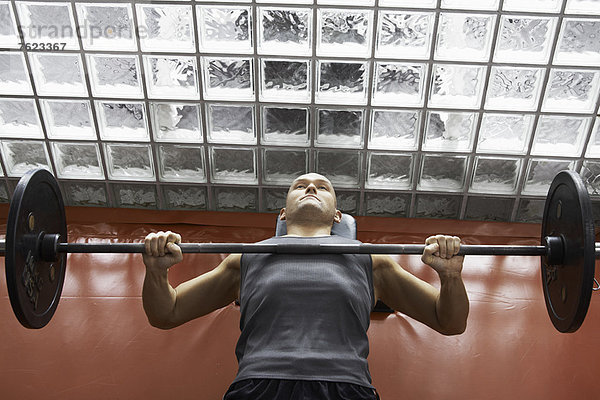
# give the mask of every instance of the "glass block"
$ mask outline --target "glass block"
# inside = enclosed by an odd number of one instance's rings
[[[465,180],[467,156],[442,156],[426,154],[422,158],[420,180],[418,186],[418,190],[449,191],[462,191]]]
[[[435,8],[437,4],[437,0],[379,0],[379,6],[390,7],[412,7],[431,8]]]
[[[169,52],[184,52],[191,53],[195,52],[194,27],[191,5],[154,5],[136,4],[141,51],[146,52],[160,51]]]
[[[504,114],[484,113],[479,131],[477,148],[477,152],[484,153],[525,154],[527,150],[535,116],[527,114]]]
[[[315,144],[317,146],[326,146],[352,148],[358,148],[362,147],[364,126],[363,119],[363,110],[332,110],[320,109],[318,112],[318,127]]]
[[[58,177],[68,179],[104,179],[104,172],[100,160],[100,154],[98,144],[94,143],[80,143],[52,142],[51,147]]]
[[[464,219],[469,220],[489,221],[508,222],[511,217],[514,203],[514,199],[509,198],[489,197],[468,197]]]
[[[351,215],[357,215],[358,213],[360,194],[359,192],[345,191],[336,191],[337,205],[337,209],[344,213],[347,213]]]
[[[43,139],[44,137],[36,105],[34,99],[0,98],[0,137],[29,138],[39,138]]]
[[[240,148],[212,147],[210,151],[211,181],[217,183],[254,184],[258,184],[257,171],[256,148]]]
[[[565,11],[566,13],[579,14],[593,14],[600,15],[600,2],[597,0],[567,0],[567,3]]]
[[[317,150],[315,155],[316,161],[317,172],[327,177],[334,185],[334,187],[358,187],[360,181],[361,169],[361,154],[358,152],[348,152],[329,150]]]
[[[104,149],[109,179],[122,180],[130,180],[151,181],[155,180],[154,164],[150,145],[140,144],[128,144],[104,143]]]
[[[275,212],[279,213],[281,209],[286,207],[286,199],[288,190],[285,188],[262,188],[262,203],[261,212]]]
[[[173,57],[143,56],[146,78],[146,82],[149,98],[170,98],[179,100],[188,99],[199,100],[199,86],[197,72],[196,57]]]
[[[161,181],[170,182],[206,182],[205,166],[204,159],[204,149],[199,146],[169,145],[166,144],[158,146],[159,174]]]
[[[368,85],[367,81],[369,73],[369,63],[318,61],[317,74],[318,89],[316,95],[315,102],[331,104],[350,104],[367,105],[367,89]]]
[[[19,48],[21,41],[19,37],[15,17],[11,5],[8,1],[0,3],[0,48]]]
[[[373,11],[369,10],[351,9],[336,9],[318,8],[317,55],[324,56],[336,56],[369,57],[371,53],[371,41],[373,25]]]
[[[219,104],[209,104],[207,107],[207,142],[216,143],[247,144],[256,144],[256,136],[254,128],[255,124],[254,117],[254,106],[243,106]]]
[[[111,187],[112,187],[117,207],[129,208],[158,209],[156,187],[153,185],[127,184],[112,184]]]
[[[396,150],[416,150],[418,146],[420,118],[420,112],[416,111],[384,110],[373,110],[371,113],[371,123],[368,146],[369,149]]]
[[[560,171],[567,170],[573,170],[575,166],[573,161],[567,160],[560,160],[538,159],[534,158],[529,160],[527,168],[525,184],[522,193],[526,195],[535,195],[546,196],[547,194],[553,179]]]
[[[291,4],[313,4],[313,0],[256,0],[257,3],[272,3]],[[247,2],[251,2],[251,0],[246,0]]]
[[[262,135],[261,142],[265,144],[276,145],[308,146],[309,142],[309,112],[308,108],[304,108],[263,106],[262,111]]]
[[[441,7],[444,8],[462,9],[469,10],[498,10],[499,0],[441,0]]]
[[[416,201],[415,216],[421,218],[450,219],[458,219],[459,217],[462,200],[462,197],[458,196],[422,194],[417,194]]]
[[[407,154],[397,154],[369,152],[368,156],[367,173],[365,188],[377,188],[388,189],[407,190],[412,187],[413,165],[413,155]]]
[[[75,182],[63,181],[61,186],[64,199],[67,206],[108,206],[108,198],[106,190],[105,183],[83,182]]]
[[[330,5],[341,5],[343,6],[348,4],[348,0],[317,0],[317,4]],[[352,5],[361,6],[374,6],[375,2],[375,0],[356,0],[352,2]]]
[[[127,56],[129,55],[118,56],[95,54],[93,55],[87,54],[87,60],[92,91],[94,96],[101,97],[134,98],[144,98],[140,80],[140,71],[139,62],[137,56]]]
[[[151,116],[154,130],[154,140],[160,142],[187,142],[200,143],[203,141],[201,124],[200,107],[198,104],[174,103],[150,103]]]
[[[88,97],[88,92],[84,78],[84,74],[80,57],[78,54],[29,53],[32,71],[38,95],[62,96]],[[92,77],[96,79],[96,73],[91,73]],[[92,78],[92,82],[99,82]],[[141,90],[138,95],[141,96]]]
[[[167,209],[178,210],[207,210],[207,191],[206,187],[200,186],[186,186],[178,185],[174,186],[166,185],[161,187],[165,206]]]
[[[504,0],[503,6],[503,10],[510,11],[542,12],[551,13],[557,13],[560,11],[563,1],[564,0]]]
[[[539,98],[543,81],[545,70],[541,68],[526,68],[504,67],[492,66],[485,106],[486,109],[535,111],[539,103]]]
[[[85,50],[104,51],[137,51],[137,46],[134,34],[133,17],[132,9],[130,4],[105,4],[95,3],[91,4],[77,3],[75,5],[82,32],[82,42]]]
[[[365,207],[366,215],[370,216],[391,217],[406,218],[410,209],[411,199],[411,194],[404,194],[381,192],[365,192]]]
[[[283,8],[259,7],[258,12],[260,24],[258,24],[259,35],[258,38],[258,53],[263,54],[286,55],[295,55],[308,56],[312,55],[312,9],[308,8]]]
[[[24,2],[18,1],[16,5],[19,18],[19,24],[21,25],[24,37],[24,41],[31,44],[32,48],[37,48],[41,50],[49,50],[46,44],[57,44],[61,50],[79,50],[79,45],[72,12],[71,3],[29,2]],[[64,47],[61,43],[65,43]]]
[[[20,177],[25,173],[30,170],[38,168],[43,168],[52,171],[48,154],[45,142],[41,141],[28,141],[6,140],[1,141],[2,156],[8,177]]]
[[[253,68],[251,59],[237,58],[222,58],[202,57],[203,86],[205,99],[213,100],[217,99],[228,100],[241,101],[245,100],[250,101],[254,100]]]
[[[53,139],[97,140],[97,137],[92,117],[89,101],[85,100],[52,100],[40,99],[41,107],[47,132],[48,138]]]
[[[399,58],[428,59],[430,55],[430,50],[435,13],[427,13],[385,10],[380,10],[379,13],[375,55],[379,58]]]
[[[557,22],[557,18],[553,17],[541,17],[525,16],[503,15],[501,19],[500,31],[494,56],[494,62],[503,62],[512,63],[516,60],[523,64],[543,64],[547,63],[550,54],[551,44],[553,40]]]
[[[235,6],[211,6],[197,6],[197,14],[200,45],[201,51],[207,52],[246,53],[251,53],[253,49],[251,29],[252,24],[251,15],[251,8],[248,6],[243,7]]]
[[[258,190],[255,188],[227,187],[215,187],[213,191],[216,205],[217,211],[244,211],[246,212],[251,211],[256,212],[258,204]]]
[[[436,64],[432,76],[433,81],[431,87],[431,92],[429,106],[434,107],[471,108],[479,108],[481,103],[483,84],[485,73],[487,67],[483,66],[451,65]]]
[[[595,196],[600,196],[600,161],[593,161],[585,160],[581,168],[580,175],[584,182],[590,195]]]
[[[460,112],[445,112],[429,111],[423,145],[423,150],[469,152],[472,148],[477,122],[478,113]]]
[[[308,172],[308,150],[287,150],[271,149],[263,149],[263,173],[262,177],[263,183],[270,184],[280,184],[289,185],[297,177]]]
[[[542,111],[551,112],[562,112],[589,113],[593,112],[598,98],[600,79],[600,72],[591,70],[565,70],[553,68],[550,73],[550,77],[542,106]]]
[[[554,58],[554,64],[571,65],[600,66],[600,42],[598,39],[600,36],[600,20],[566,19],[563,20],[558,44]]]
[[[0,202],[3,203],[9,203],[10,197],[8,191],[7,185],[4,183],[0,183]]]
[[[517,211],[516,222],[533,223],[541,223],[544,211],[545,200],[533,199],[527,199],[522,198],[519,203],[518,209]]]
[[[489,193],[500,193],[511,194],[515,193],[520,173],[521,159],[481,157],[475,157],[474,175],[470,187],[470,192]]]
[[[600,117],[596,117],[594,126],[590,140],[587,145],[587,149],[584,157],[595,158],[600,158]]]
[[[592,118],[584,117],[570,117],[546,115],[542,115],[539,119],[531,152],[532,155],[540,155],[569,156],[577,157],[581,155],[582,147]]]
[[[5,95],[33,95],[31,84],[25,62],[24,56],[22,53],[12,52],[0,52],[0,94]]]
[[[441,12],[439,21],[435,55],[435,59],[456,61],[456,60],[485,62],[489,60],[489,56],[491,49],[491,38],[492,40],[496,15],[447,13]]]
[[[100,135],[103,140],[134,141],[149,141],[144,104],[140,102],[124,103],[97,101],[95,103],[97,114]]]
[[[310,78],[311,64],[311,60],[285,60],[263,59],[260,62],[261,68],[260,91],[260,101],[267,101],[292,102],[310,103],[311,99],[311,82]]]
[[[424,100],[424,85],[427,72],[426,65],[422,64],[392,63],[384,62],[375,62],[375,75],[373,89],[373,97],[370,104],[384,106],[401,106],[406,107],[415,106],[419,107],[423,106]]]

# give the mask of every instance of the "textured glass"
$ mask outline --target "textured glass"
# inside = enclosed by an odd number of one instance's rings
[[[2,183],[0,183],[0,202],[5,203],[9,203],[10,198],[6,184]]]
[[[278,212],[286,206],[287,189],[283,188],[264,188],[262,191],[262,203],[261,212]]]
[[[221,7],[210,5],[212,6],[197,6],[197,11],[198,25],[201,49],[207,52],[247,53],[252,52],[252,37],[250,31],[252,23],[250,19],[251,11],[250,7]]]
[[[431,8],[435,8],[438,0],[379,0],[379,5],[387,7],[414,7]]]
[[[313,4],[314,0],[256,0],[257,3],[271,3],[290,4]],[[251,2],[251,0],[244,0],[247,2]]]
[[[363,142],[363,110],[326,110],[322,109],[318,111],[318,128],[315,145],[318,146],[325,146],[355,148],[361,147]]]
[[[585,156],[592,158],[600,158],[600,117],[596,117],[593,130],[589,143],[587,145],[587,150]]]
[[[101,138],[105,140],[132,141],[148,141],[149,137],[146,120],[144,105],[143,103],[123,103],[105,102],[95,101]]]
[[[375,83],[373,87],[373,97],[371,102],[373,105],[390,106],[394,105],[407,107],[412,106],[422,106],[424,101],[424,87],[426,72],[426,66],[422,64],[390,63],[383,62],[375,62]]]
[[[299,102],[308,103],[311,101],[311,89],[309,76],[311,61],[262,59],[260,63],[261,67],[261,81],[260,97],[261,101]]]
[[[263,149],[263,182],[270,184],[278,184],[289,185],[297,177],[308,172],[308,150],[285,150]]]
[[[318,9],[318,29],[317,54],[324,56],[338,56],[369,57],[371,50],[371,33],[373,22],[373,12],[369,10]]]
[[[518,60],[519,63],[546,63],[548,60],[553,36],[557,20],[553,17],[538,17],[503,15],[501,21],[500,32],[498,36],[494,58],[494,62],[505,62],[512,63]]]
[[[436,14],[430,13],[405,12],[382,10],[379,14],[376,49],[376,56],[380,58],[405,58],[428,59],[430,54],[430,50],[434,18]]]
[[[20,177],[25,173],[30,170],[38,168],[44,168],[51,171],[50,163],[45,143],[42,141],[17,141],[1,140],[2,155],[6,169],[7,176],[12,177]]]
[[[0,101],[0,137],[29,138],[44,138],[35,102],[33,99],[2,98]]]
[[[351,191],[342,191],[336,190],[337,205],[337,209],[345,213],[352,215],[357,215],[359,212],[359,203],[360,193]]]
[[[208,128],[207,141],[214,143],[251,144],[256,144],[256,136],[254,128],[254,106],[223,105],[211,104],[207,108]]]
[[[567,13],[582,14],[593,14],[600,15],[600,1],[596,0],[567,0],[566,11]]]
[[[195,99],[199,99],[198,79],[197,74],[196,57],[166,57],[144,56],[144,64],[149,98]]]
[[[256,149],[215,147],[211,147],[210,152],[211,176],[212,182],[221,183],[250,184],[257,184]]]
[[[19,44],[20,40],[17,30],[16,23],[10,2],[2,2],[0,5],[0,48],[17,48],[21,46]]]
[[[539,118],[531,154],[544,156],[548,155],[561,156],[580,156],[584,142],[591,120],[590,118],[543,115]]]
[[[471,150],[477,121],[477,113],[441,112],[429,111],[426,130],[424,137],[423,149],[427,150],[448,151],[460,151],[467,152]]]
[[[485,71],[486,67],[482,66],[449,65],[440,64],[436,64],[432,76],[431,94],[429,105],[433,107],[472,108],[478,108],[480,107]]]
[[[441,7],[444,8],[465,9],[468,10],[474,9],[481,10],[498,10],[499,0],[441,0]]]
[[[529,68],[499,67],[493,66],[491,72],[485,107],[487,109],[535,111],[538,105],[541,88],[544,75],[544,70],[540,68]]]
[[[416,198],[416,209],[415,216],[422,218],[449,219],[458,219],[461,206],[461,197],[457,196],[440,195],[418,194]]]
[[[332,104],[350,104],[367,105],[367,95],[368,63],[336,62],[332,62],[318,61],[318,90],[316,94],[316,102]]]
[[[254,100],[253,71],[251,59],[233,58],[215,58],[203,57],[202,62],[204,95],[206,99],[241,100]]]
[[[153,126],[154,139],[158,141],[183,142],[203,142],[200,120],[200,114],[199,105],[195,104],[161,103],[151,103],[150,107]]]
[[[198,146],[168,145],[158,145],[159,169],[159,176],[162,181],[171,182],[206,182],[206,177],[204,169],[204,152],[202,147]]]
[[[45,43],[37,49],[44,50],[48,50],[47,44],[59,44],[60,49],[65,50],[79,50],[79,46],[77,38],[71,5],[70,3],[64,3],[56,4],[48,3],[22,2],[20,1],[16,3],[19,20],[24,36],[24,41],[33,45],[40,43]],[[64,49],[61,43],[65,43]]]
[[[583,20],[565,19],[563,21],[558,45],[554,59],[554,64],[582,65],[595,66],[600,66],[600,20]]]
[[[422,156],[420,180],[418,186],[418,190],[453,191],[459,191],[463,189],[465,178],[467,157],[461,156],[440,156],[427,154]]]
[[[52,151],[58,177],[70,179],[104,179],[104,174],[100,160],[99,146],[95,143],[76,143],[52,142]]]
[[[317,4],[332,5],[347,5],[349,1],[345,0],[316,0]],[[371,6],[375,5],[375,0],[355,0],[351,3],[354,5]]]
[[[29,79],[29,76],[26,68],[23,54],[12,52],[0,52],[0,94],[7,95],[32,95],[33,93]]]
[[[420,113],[417,111],[373,110],[371,113],[372,119],[368,145],[369,149],[402,150],[416,150],[418,145]]]
[[[586,70],[572,70],[552,69],[545,96],[542,106],[542,111],[557,112],[565,112],[588,113],[593,112],[599,94],[600,74],[598,71]]]
[[[150,145],[138,144],[127,144],[105,143],[104,148],[109,178],[119,180],[134,180],[147,181],[155,179],[154,166],[152,155],[152,151]]]
[[[205,210],[207,207],[207,191],[205,187],[176,185],[178,186],[162,186],[163,196],[166,208],[168,209],[183,210]]]
[[[464,218],[468,220],[493,221],[504,221],[508,222],[510,220],[514,203],[514,199],[505,198],[483,197],[469,197],[468,199]]]
[[[394,193],[376,192],[367,192],[365,195],[365,201],[366,215],[372,216],[389,217],[398,217],[403,218],[407,217],[410,209],[411,198],[410,195],[402,195],[395,192]]]
[[[195,45],[193,29],[192,7],[188,5],[144,5],[138,4],[136,6],[139,29],[140,29],[140,43],[142,51],[147,52],[155,51],[178,52],[195,52]]]
[[[484,193],[502,193],[511,194],[515,192],[520,172],[521,160],[519,159],[475,157],[474,175],[471,184],[470,191]]]
[[[157,198],[156,187],[152,185],[126,184],[113,184],[112,187],[118,207],[130,208],[157,209]]]
[[[521,199],[519,203],[516,220],[517,222],[534,223],[538,223],[542,222],[542,218],[545,204],[545,200],[531,199]]]
[[[512,11],[546,12],[551,13],[555,13],[559,12],[563,2],[563,0],[504,0],[503,5],[503,10]]]
[[[258,193],[256,188],[219,187],[215,187],[213,192],[214,194],[217,211],[237,211],[256,212],[258,204]]]
[[[412,185],[413,159],[413,155],[401,154],[377,153],[372,152],[368,154],[367,174],[365,186],[369,188],[402,189],[410,189]]]
[[[573,170],[574,166],[574,162],[566,160],[530,159],[527,168],[525,184],[522,193],[528,195],[535,195],[546,196],[553,179],[561,170]]]
[[[140,82],[140,73],[139,64],[137,56],[88,55],[87,54],[88,68],[90,71],[92,92],[94,96],[101,97],[138,98],[143,98],[142,88]]]
[[[477,152],[518,154],[524,154],[527,150],[534,120],[534,116],[525,114],[502,114],[484,113],[479,132]]]
[[[435,55],[436,59],[442,60],[487,61],[489,58],[492,36],[495,20],[495,15],[462,14],[456,13],[441,13],[438,27],[438,31]]]
[[[84,33],[82,40],[84,50],[137,51],[137,46],[134,34],[133,19],[132,9],[130,4],[104,4],[96,3],[90,4],[76,3],[76,7],[79,23]]]
[[[307,56],[312,54],[312,10],[307,8],[294,9],[290,8],[264,8],[260,7],[258,10],[260,25],[259,24],[258,52],[262,54],[285,55],[302,55]]]
[[[87,89],[85,83],[81,60],[79,55],[75,54],[30,53],[30,61],[35,84],[38,95],[61,96],[73,96],[80,97],[88,95]],[[114,76],[114,80],[118,80],[119,76]]]
[[[587,188],[590,195],[596,196],[600,196],[600,162],[596,161],[584,161],[581,169],[580,174]]]
[[[105,183],[81,182],[72,182],[64,181],[62,184],[62,192],[64,196],[66,205],[69,206],[108,206],[108,197],[106,191]]]
[[[333,183],[335,187],[357,187],[360,181],[361,161],[361,154],[358,152],[349,152],[326,150],[317,150],[315,155],[316,159],[316,166],[317,172],[324,175]]]
[[[262,109],[262,137],[261,141],[266,144],[277,145],[284,145],[307,146],[309,142],[308,132],[309,112],[307,108],[301,108],[264,106]]]

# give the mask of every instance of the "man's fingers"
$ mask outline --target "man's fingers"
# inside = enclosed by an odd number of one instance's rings
[[[436,238],[439,245],[439,257],[443,258],[447,258],[447,248],[446,237],[439,234]]]

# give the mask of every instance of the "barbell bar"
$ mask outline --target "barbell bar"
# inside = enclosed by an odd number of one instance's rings
[[[21,324],[28,328],[41,328],[49,322],[57,307],[65,277],[67,253],[144,253],[144,243],[71,243],[67,242],[65,210],[58,183],[52,174],[42,168],[25,174],[16,187],[10,207],[5,241],[0,241],[0,254],[5,255],[7,282],[12,308]],[[578,174],[571,171],[562,171],[553,180],[546,201],[542,224],[541,245],[461,245],[459,255],[541,256],[542,280],[547,309],[554,326],[561,332],[575,332],[582,323],[588,310],[594,279],[595,258],[600,256],[600,243],[596,243],[589,195]],[[309,244],[219,243],[180,243],[182,253],[265,253],[288,254],[423,254],[424,244]]]

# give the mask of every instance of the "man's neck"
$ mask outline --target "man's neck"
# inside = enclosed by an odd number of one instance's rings
[[[301,225],[293,224],[289,224],[287,227],[287,232],[286,236],[301,236],[305,237],[328,236],[331,234],[331,227],[327,226]]]

